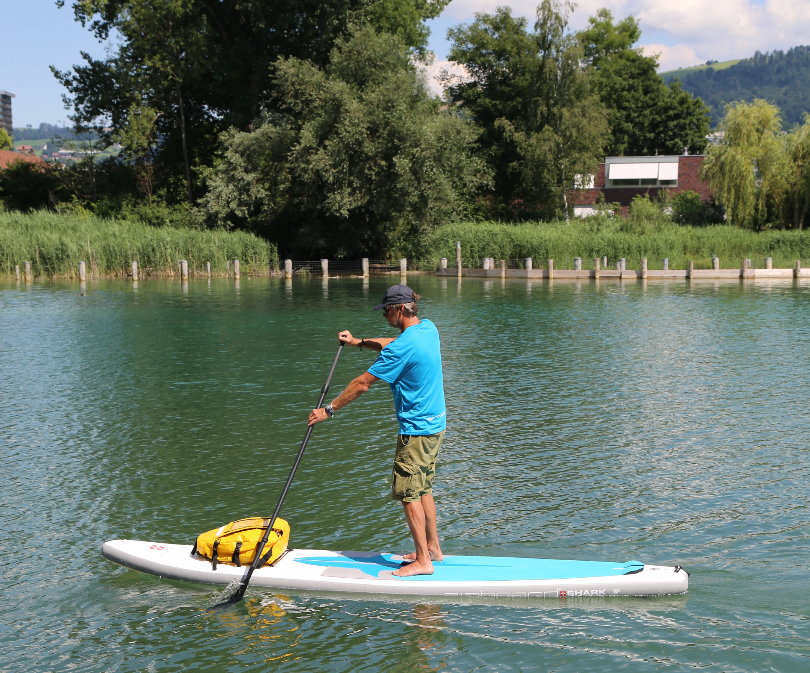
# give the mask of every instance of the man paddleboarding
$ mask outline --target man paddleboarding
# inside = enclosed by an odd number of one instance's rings
[[[309,425],[326,420],[364,393],[379,379],[388,382],[393,394],[400,433],[398,437],[392,473],[392,499],[401,501],[415,546],[415,553],[403,557],[410,562],[392,573],[401,577],[434,573],[432,561],[443,560],[437,530],[435,503],[432,494],[432,480],[435,473],[435,463],[446,428],[446,418],[439,335],[433,321],[417,318],[419,296],[405,285],[395,285],[387,289],[382,302],[372,310],[381,310],[391,327],[399,329],[401,334],[395,338],[356,338],[347,330],[339,332],[338,339],[345,344],[381,353],[372,366],[351,382],[339,396],[323,408],[313,409],[309,416]]]

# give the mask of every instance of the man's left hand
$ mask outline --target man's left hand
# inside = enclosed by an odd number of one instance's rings
[[[324,408],[318,408],[311,411],[309,417],[308,425],[311,426],[318,422],[324,421],[329,419],[329,416]]]

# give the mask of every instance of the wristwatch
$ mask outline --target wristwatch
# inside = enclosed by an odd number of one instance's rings
[[[334,417],[335,413],[335,412],[331,403],[328,403],[324,408],[329,417]]]

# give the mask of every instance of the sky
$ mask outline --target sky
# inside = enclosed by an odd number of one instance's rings
[[[574,30],[587,26],[587,19],[601,7],[608,7],[617,20],[631,14],[639,20],[642,30],[640,45],[647,54],[658,54],[662,71],[704,63],[709,59],[719,61],[752,56],[755,51],[786,50],[794,46],[810,43],[810,1],[800,0],[581,0],[570,21]],[[64,90],[49,71],[50,64],[63,70],[82,62],[80,51],[86,51],[96,58],[104,57],[105,46],[97,42],[90,33],[74,20],[70,0],[59,10],[54,0],[0,0],[0,14],[3,18],[4,29],[0,44],[0,89],[16,94],[13,104],[14,127],[70,121],[61,100]],[[440,17],[429,22],[431,30],[430,47],[437,57],[429,72],[435,74],[442,68],[454,69],[446,58],[449,47],[445,33],[449,27],[473,20],[476,12],[493,12],[498,5],[511,5],[514,14],[533,19],[537,0],[452,0]]]

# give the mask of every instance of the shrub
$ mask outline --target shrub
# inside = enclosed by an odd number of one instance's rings
[[[674,221],[680,224],[696,226],[704,223],[704,204],[699,194],[691,190],[687,190],[679,193],[672,197],[671,201],[672,215]]]

